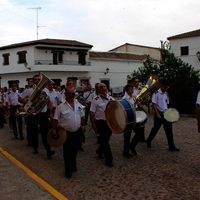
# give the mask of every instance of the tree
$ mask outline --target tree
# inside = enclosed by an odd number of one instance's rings
[[[147,59],[143,62],[143,66],[141,66],[138,70],[134,70],[130,77],[138,76],[141,79],[143,84],[145,84],[150,74],[154,74],[158,75],[160,81],[163,80],[168,80],[170,84],[170,87],[168,91],[170,95],[171,100],[174,104],[170,106],[177,108],[180,113],[185,114],[193,114],[195,110],[195,105],[198,92],[200,88],[200,74],[199,70],[195,70],[192,66],[187,63],[183,62],[180,58],[177,57],[172,53],[165,49],[161,49],[162,60],[158,61],[152,60],[148,54]]]

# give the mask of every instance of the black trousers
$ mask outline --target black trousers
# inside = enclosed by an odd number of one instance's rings
[[[142,127],[140,128],[134,128],[133,130],[135,133],[135,135],[133,137],[131,143],[130,141],[132,130],[125,132],[124,135],[124,145],[123,154],[127,154],[129,153],[129,149],[135,149],[136,145],[138,144],[141,139],[141,136],[143,140],[144,128],[146,127]]]
[[[3,128],[4,126],[5,120],[4,116],[5,112],[4,111],[4,107],[0,105],[0,127]]]
[[[48,120],[49,113],[47,112],[43,113],[41,113],[37,115],[33,116],[28,116],[26,117],[27,133],[27,138],[28,144],[30,144],[32,145],[34,150],[38,150],[39,143],[38,141],[39,127],[40,125],[40,131],[42,139],[42,144],[43,142],[44,147],[47,151],[47,152],[51,151],[51,148],[47,141],[48,128],[49,124],[49,118]]]
[[[172,128],[172,123],[165,120],[164,118],[164,114],[163,112],[159,112],[161,116],[161,118],[156,118],[158,117],[154,116],[154,126],[151,131],[150,134],[147,139],[147,143],[150,143],[154,138],[158,132],[161,126],[163,125],[164,129],[168,142],[168,144],[169,148],[173,148],[175,147],[174,142]]]
[[[90,110],[91,103],[87,103],[87,105],[85,109],[85,124],[87,124],[88,120],[88,118]]]
[[[78,131],[74,132],[68,132],[67,130],[67,137],[65,143],[63,145],[63,153],[65,168],[65,172],[67,173],[72,172],[75,167],[76,169],[76,159],[78,152],[80,137],[80,130],[81,132],[80,128]]]
[[[111,163],[113,160],[113,158],[111,150],[109,143],[110,137],[112,135],[112,131],[111,130],[108,126],[106,122],[107,121],[101,120],[95,120],[96,128],[97,126],[97,131],[101,138],[101,141],[99,147],[96,152],[99,154],[104,154],[105,159],[107,163]]]
[[[19,107],[17,106],[10,106],[10,112],[11,114],[10,118],[12,126],[14,136],[17,137],[18,137],[18,131],[19,133],[20,138],[23,138],[23,131],[22,133],[23,127],[22,129],[23,125],[22,118],[23,117],[19,116],[17,118],[14,116],[14,112],[15,113],[17,108]]]

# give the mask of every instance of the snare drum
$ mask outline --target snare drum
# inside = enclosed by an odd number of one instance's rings
[[[113,132],[118,134],[132,130],[135,124],[135,118],[136,120],[135,113],[135,109],[128,100],[122,99],[124,100],[112,101],[111,101],[107,104],[105,113],[106,115],[106,120],[108,125]]]
[[[166,110],[165,110],[164,114],[164,118],[169,122],[170,122],[174,123],[178,121],[180,117],[179,112],[174,108],[170,108]]]
[[[140,128],[144,126],[145,126],[145,125],[147,122],[147,114],[143,111],[136,111],[136,123],[134,128]]]

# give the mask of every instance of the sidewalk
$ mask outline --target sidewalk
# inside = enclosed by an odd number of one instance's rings
[[[55,200],[56,198],[48,192],[41,186],[37,183],[21,169],[17,166],[5,156],[3,155],[1,150],[0,157],[0,178],[1,176],[0,183],[0,189],[1,187],[0,194],[0,199],[5,200],[20,200],[24,199],[39,200]]]

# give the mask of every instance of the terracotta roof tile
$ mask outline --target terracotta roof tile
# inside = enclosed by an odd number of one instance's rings
[[[55,45],[66,46],[70,46],[83,47],[92,48],[92,45],[91,45],[84,43],[73,40],[51,39],[40,39],[42,40],[37,40],[25,42],[21,43],[13,44],[6,46],[0,47],[0,50],[5,49],[14,48],[23,46],[36,45],[40,44]]]
[[[139,55],[128,53],[124,53],[108,52],[96,52],[90,51],[89,53],[89,57],[92,59],[108,59],[125,60],[132,60],[143,61],[147,58],[146,57],[145,55]]]
[[[177,35],[166,38],[169,40],[182,38],[193,37],[200,36],[200,29],[192,31]]]

